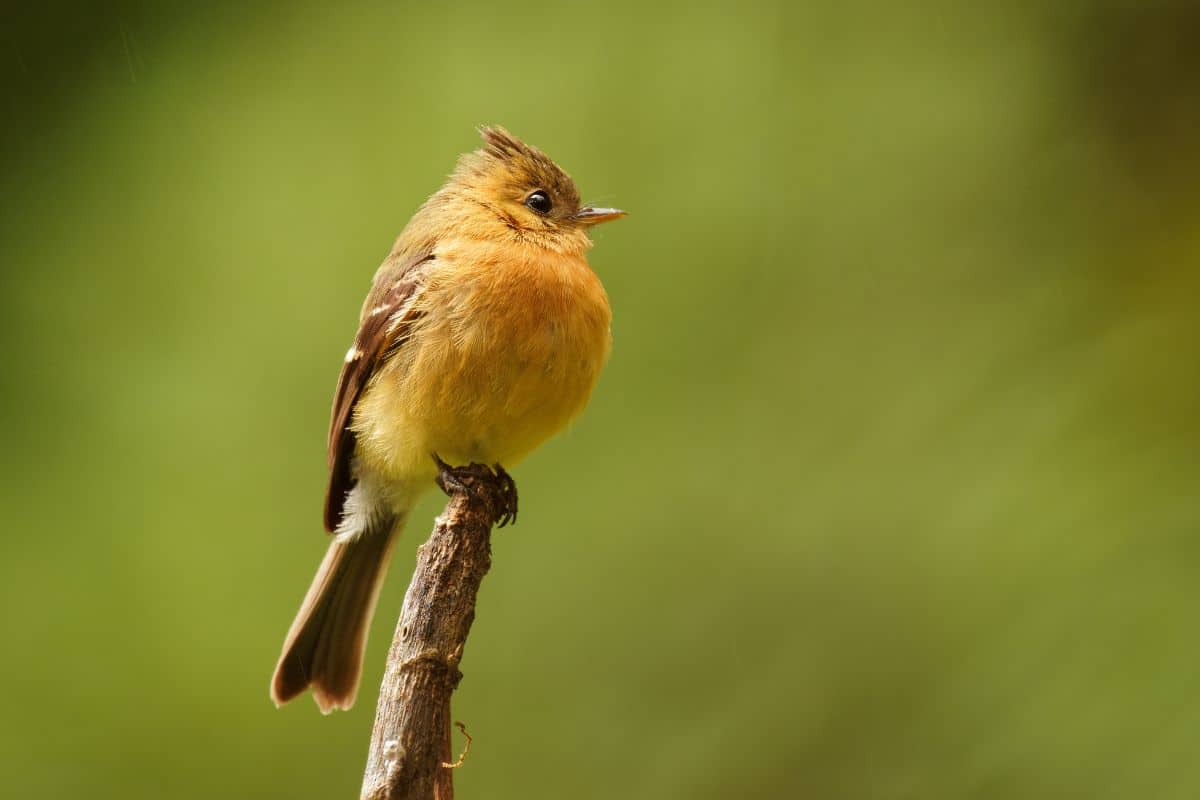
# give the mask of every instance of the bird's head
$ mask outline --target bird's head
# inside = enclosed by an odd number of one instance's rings
[[[617,209],[582,206],[574,181],[543,152],[521,141],[501,127],[485,127],[480,130],[485,147],[461,157],[447,184],[431,199],[432,203],[453,214],[459,234],[502,241],[511,240],[560,252],[584,252],[591,244],[587,231],[591,226],[623,216],[625,212]]]

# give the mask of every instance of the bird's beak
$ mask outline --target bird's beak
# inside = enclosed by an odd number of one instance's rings
[[[584,225],[589,226],[616,219],[626,215],[626,212],[615,208],[598,208],[586,207],[579,210],[572,218],[577,222]]]

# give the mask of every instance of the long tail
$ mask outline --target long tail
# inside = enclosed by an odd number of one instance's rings
[[[403,517],[389,516],[375,518],[361,534],[350,540],[335,539],[329,547],[287,636],[271,683],[271,696],[276,705],[282,705],[312,686],[313,697],[323,713],[352,707],[356,697],[369,626],[389,563],[392,547],[403,525]]]

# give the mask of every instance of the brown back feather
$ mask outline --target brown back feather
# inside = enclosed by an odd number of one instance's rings
[[[328,461],[330,473],[324,508],[324,524],[327,531],[333,532],[340,521],[346,497],[355,482],[351,467],[357,438],[350,427],[354,408],[358,398],[386,360],[405,341],[404,333],[413,320],[412,300],[421,284],[425,266],[434,258],[428,252],[416,256],[398,257],[394,263],[379,270],[363,308],[359,327],[350,356],[343,364],[334,396],[328,442]]]

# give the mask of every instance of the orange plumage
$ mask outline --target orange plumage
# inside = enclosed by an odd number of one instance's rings
[[[377,272],[336,390],[330,435],[330,484],[326,506],[326,526],[337,534],[288,635],[272,684],[272,698],[282,704],[310,686],[322,711],[349,707],[355,699],[367,629],[395,538],[416,498],[434,484],[436,455],[452,464],[481,463],[511,466],[563,427],[584,408],[609,353],[611,315],[605,290],[586,262],[589,226],[623,215],[619,210],[581,207],[574,183],[551,159],[497,127],[482,130],[486,148],[463,156],[450,180],[418,210]]]

